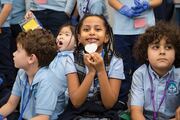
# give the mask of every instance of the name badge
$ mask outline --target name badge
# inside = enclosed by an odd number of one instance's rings
[[[137,17],[139,18],[135,18],[134,21],[134,27],[135,29],[142,28],[146,27],[147,25],[146,18],[142,17]]]
[[[42,4],[47,4],[48,0],[34,0],[37,2],[35,3]]]

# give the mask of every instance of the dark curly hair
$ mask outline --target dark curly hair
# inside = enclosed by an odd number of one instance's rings
[[[175,59],[174,63],[175,67],[179,67],[180,65],[180,28],[174,24],[161,21],[159,21],[156,25],[148,28],[145,32],[145,33],[140,36],[139,37],[134,46],[133,51],[134,56],[141,64],[148,63],[147,58],[147,53],[148,45],[154,42],[154,41],[159,42],[160,42],[160,40],[165,38],[166,42],[170,44],[174,47],[175,51]]]
[[[55,39],[52,33],[46,30],[42,29],[34,29],[36,30],[31,30],[27,32],[22,32],[18,35],[17,39],[17,43],[23,46],[21,47],[24,48],[28,55],[35,54],[38,60],[39,66],[41,67],[48,66],[52,60],[53,60],[56,55],[56,52],[57,48],[55,43]]]

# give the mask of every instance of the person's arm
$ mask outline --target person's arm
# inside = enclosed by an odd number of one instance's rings
[[[0,13],[0,27],[2,27],[2,26],[6,20],[10,13],[12,9],[12,4],[8,3],[4,4],[2,9]]]
[[[13,95],[11,95],[7,103],[0,108],[0,114],[4,117],[6,117],[13,112],[16,108],[20,100],[20,97]]]
[[[131,118],[133,120],[145,120],[145,118],[143,114],[143,109],[145,101],[144,98],[144,86],[143,84],[147,81],[144,81],[144,76],[143,72],[146,71],[146,67],[147,66],[143,65],[137,69],[134,73],[132,79],[131,91],[131,95],[130,97],[131,102],[130,104],[131,104],[130,108]]]
[[[93,58],[93,62],[91,63],[95,68],[96,69],[99,82],[100,88],[100,92],[102,101],[104,106],[108,109],[112,108],[117,101],[118,99],[121,83],[121,80],[118,80],[114,78],[108,79],[108,76],[106,72],[103,59],[100,54],[95,52],[96,53],[91,54],[92,58]]]
[[[118,10],[124,5],[122,3],[117,0],[108,0],[109,5],[116,10]]]
[[[49,120],[49,116],[47,115],[38,115],[34,117],[30,120]]]
[[[131,120],[145,120],[145,118],[143,114],[143,107],[137,106],[132,105],[130,108],[131,118]]]
[[[150,0],[150,2],[149,3],[152,8],[154,8],[162,4],[162,0]]]
[[[79,107],[84,103],[88,95],[92,82],[94,79],[95,73],[96,73],[95,69],[86,61],[89,59],[89,55],[87,53],[85,56],[84,54],[84,59],[85,63],[88,67],[88,71],[89,70],[84,79],[82,83],[80,85],[80,81],[79,81],[77,73],[73,73],[67,74],[68,86],[68,90],[70,99],[73,105],[78,108]]]
[[[116,0],[108,0],[109,5],[116,10],[121,14],[130,18],[134,18],[135,17],[140,16],[140,13],[135,11],[127,5],[122,4],[120,1]]]
[[[176,120],[180,120],[180,106],[179,106],[176,111],[176,117],[175,115]]]

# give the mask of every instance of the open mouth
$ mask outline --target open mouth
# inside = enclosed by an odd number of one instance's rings
[[[63,45],[62,41],[59,41],[58,43],[59,45]]]
[[[89,38],[86,40],[90,43],[94,43],[98,41],[96,38]]]

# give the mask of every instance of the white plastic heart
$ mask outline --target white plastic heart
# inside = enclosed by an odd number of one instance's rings
[[[92,53],[96,51],[97,49],[97,44],[93,43],[91,44],[87,44],[85,47],[85,51],[91,54]]]

